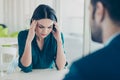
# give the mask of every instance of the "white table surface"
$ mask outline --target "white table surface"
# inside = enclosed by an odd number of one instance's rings
[[[0,38],[0,45],[15,45],[19,42],[17,42],[17,38]]]
[[[3,77],[0,77],[0,80],[62,80],[67,72],[68,72],[68,69],[60,70],[60,71],[52,69],[46,69],[42,70],[38,69],[36,70],[31,71],[33,72],[27,73],[26,73],[19,71],[13,73],[8,75],[4,75]]]

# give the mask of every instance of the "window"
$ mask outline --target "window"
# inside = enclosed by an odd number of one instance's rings
[[[82,35],[83,33],[83,28],[84,14],[84,0],[73,0],[75,1],[71,0],[61,0],[60,8],[61,18],[61,23],[63,27],[63,31],[68,34]]]
[[[66,56],[69,63],[71,63],[75,60],[81,57],[82,57],[83,53],[83,36],[84,32],[83,34],[84,18],[84,0],[61,0],[59,1],[60,5],[59,7],[60,11],[60,24],[62,27],[63,33],[64,31],[65,41],[65,49],[67,52]]]

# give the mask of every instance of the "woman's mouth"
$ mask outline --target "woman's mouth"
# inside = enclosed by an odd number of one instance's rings
[[[48,34],[41,34],[41,36],[46,36]]]

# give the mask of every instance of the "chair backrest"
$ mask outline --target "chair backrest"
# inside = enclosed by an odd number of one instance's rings
[[[2,28],[6,28],[8,27],[4,24],[0,24],[0,26],[4,27]]]
[[[17,48],[13,47],[1,47],[1,52],[2,54],[6,54],[15,56],[17,52]]]
[[[0,52],[2,60],[1,58],[0,63],[4,66],[6,66],[2,69],[6,71],[7,71],[7,69],[10,64],[13,60],[15,60],[17,53],[17,48],[13,47],[0,47]]]

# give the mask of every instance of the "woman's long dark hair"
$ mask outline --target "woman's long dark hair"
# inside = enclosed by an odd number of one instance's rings
[[[50,6],[43,4],[42,4],[38,6],[35,10],[32,16],[30,24],[32,23],[32,20],[37,20],[44,19],[47,18],[45,19],[50,19],[57,22],[57,19],[54,9],[53,10]]]

